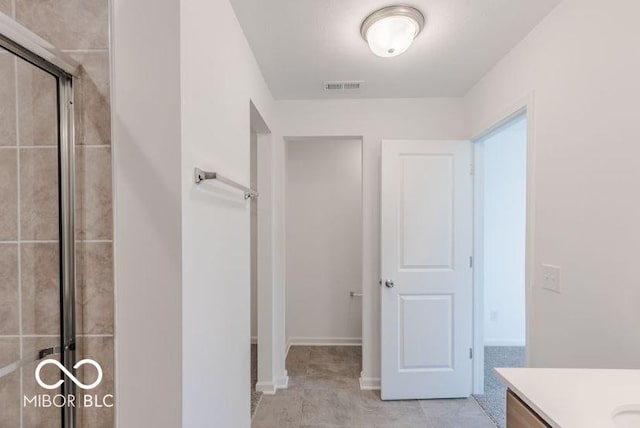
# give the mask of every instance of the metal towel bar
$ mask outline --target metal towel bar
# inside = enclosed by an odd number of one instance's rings
[[[254,190],[227,178],[222,176],[216,172],[210,172],[204,171],[198,168],[194,168],[194,180],[196,184],[209,179],[217,180],[230,186],[242,190],[244,193],[244,198],[247,199],[251,198],[255,198],[259,196],[258,192]]]
[[[362,297],[363,295],[363,294],[358,292],[352,291],[350,293],[350,297]]]

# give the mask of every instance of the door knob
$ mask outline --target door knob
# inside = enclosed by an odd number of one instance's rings
[[[385,286],[388,288],[393,288],[395,285],[393,280],[389,279],[385,281]]]

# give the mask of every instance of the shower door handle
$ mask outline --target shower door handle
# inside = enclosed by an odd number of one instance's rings
[[[53,347],[42,349],[33,354],[27,356],[10,364],[0,368],[0,378],[1,378],[23,367],[36,361],[42,360],[48,356],[53,355],[60,354],[62,349],[58,346]]]

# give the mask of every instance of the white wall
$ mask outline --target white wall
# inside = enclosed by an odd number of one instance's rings
[[[249,383],[250,349],[250,205],[241,192],[215,182],[207,182],[197,186],[193,182],[193,168],[197,165],[204,169],[217,171],[241,183],[250,183],[250,130],[251,100],[272,132],[276,129],[272,98],[228,1],[191,0],[181,3],[180,16],[181,24],[182,143],[183,325],[183,427],[250,427]],[[283,353],[284,343],[277,350]]]
[[[211,183],[193,185],[193,166],[219,171],[240,182],[250,182],[250,128],[251,102],[272,131],[277,129],[273,117],[273,102],[229,3],[200,1],[113,2],[111,19],[113,51],[113,114],[116,268],[116,353],[117,415],[119,426],[193,427],[198,426],[249,427],[250,258],[249,203],[242,198],[242,193]],[[284,333],[280,333],[269,367],[261,367],[262,376],[283,379]],[[262,229],[270,229],[270,177],[266,177],[262,191],[265,197]],[[280,331],[284,332],[284,311],[274,303],[274,312],[265,313],[268,329],[280,322]],[[272,148],[269,135],[259,139],[259,157],[270,167]],[[225,40],[225,50],[211,49],[211,40]],[[149,9],[154,11],[154,20],[148,20]]]
[[[363,378],[379,378],[379,156],[381,139],[460,139],[480,133],[496,121],[521,98],[535,91],[534,112],[535,262],[562,266],[561,295],[541,290],[535,281],[532,352],[534,366],[640,367],[640,340],[633,326],[640,324],[639,299],[635,258],[640,251],[640,204],[634,196],[640,180],[637,164],[640,133],[636,102],[640,97],[640,58],[636,53],[639,3],[633,0],[566,0],[462,99],[352,100],[277,102],[276,109],[228,1],[193,0],[189,2],[112,0],[113,104],[116,270],[116,373],[119,426],[209,426],[249,426],[249,297],[250,291],[249,206],[236,192],[208,184],[195,188],[191,171],[195,165],[224,172],[238,181],[249,182],[249,99],[255,104],[272,131],[279,136],[363,136]],[[270,203],[272,207],[273,309],[270,320],[278,331],[284,332],[284,145],[281,138],[272,139]],[[274,336],[273,377],[283,377],[284,336]],[[212,41],[224,41],[224,49],[212,49]]]
[[[521,98],[534,91],[533,123],[534,199],[534,233],[533,332],[531,341],[532,362],[534,366],[611,367],[640,368],[640,338],[637,327],[640,323],[637,257],[640,252],[640,201],[637,196],[640,179],[639,157],[640,123],[638,119],[638,101],[640,97],[640,62],[637,18],[640,14],[640,3],[634,0],[564,0],[540,25],[471,90],[466,99],[469,134],[478,134],[497,120]],[[540,288],[540,264],[561,266],[561,293],[557,294]]]
[[[483,251],[484,319],[484,342],[486,346],[524,346],[526,329],[525,292],[526,180],[526,152],[527,134],[526,119],[524,115],[477,144],[481,157],[482,193]]]
[[[360,343],[362,316],[360,298],[350,298],[349,291],[361,292],[362,284],[362,238],[362,141],[355,139],[313,139],[298,141],[287,141],[286,146],[286,322],[288,342],[295,344],[306,343]]]
[[[363,180],[362,259],[363,323],[362,327],[363,343],[363,382],[373,385],[380,380],[379,288],[378,282],[380,269],[379,178],[380,145],[381,139],[462,139],[464,135],[464,111],[462,99],[380,99],[374,100],[280,101],[276,102],[280,135],[292,137],[299,136],[361,136],[363,143]],[[278,204],[284,194],[284,143],[280,138],[273,141],[277,146],[274,153],[274,203]],[[274,229],[274,234],[282,233],[285,219],[283,211],[274,211],[279,229]],[[282,242],[276,247],[281,251],[274,254],[278,261],[284,260]],[[277,262],[275,266],[285,265]]]
[[[123,428],[147,426],[173,428],[181,426],[182,360],[181,352],[182,334],[181,194],[180,110],[179,2],[175,0],[112,0],[111,14],[112,68],[112,120],[114,179],[115,295],[116,412],[118,426]],[[149,11],[153,11],[153,19],[149,19]]]

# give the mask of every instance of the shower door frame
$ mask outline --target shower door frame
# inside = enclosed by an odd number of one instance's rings
[[[74,97],[74,79],[77,75],[78,64],[46,41],[4,14],[0,13],[0,47],[52,75],[56,78],[57,86],[58,152],[58,178],[60,289],[60,348],[55,350],[41,350],[38,357],[43,358],[59,351],[61,362],[70,373],[75,373],[76,334],[75,325],[76,321],[75,306],[75,229],[74,210],[75,168]],[[61,428],[75,428],[76,424],[75,406],[61,406]],[[66,380],[62,384],[62,393],[66,398],[75,394],[75,384],[62,373],[60,378]]]

